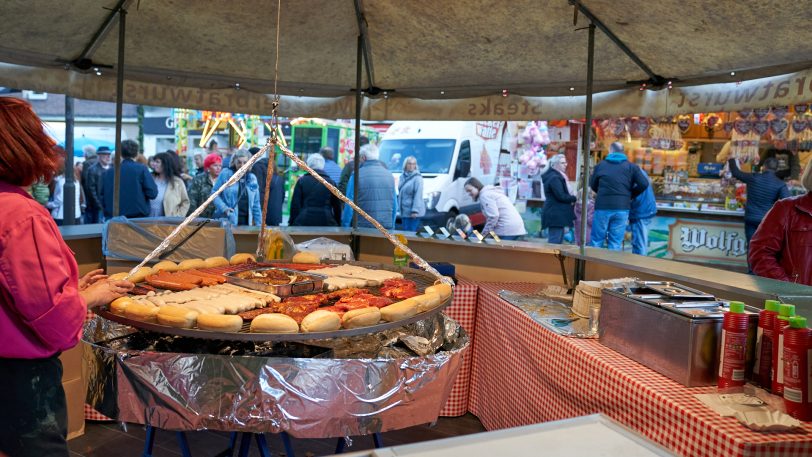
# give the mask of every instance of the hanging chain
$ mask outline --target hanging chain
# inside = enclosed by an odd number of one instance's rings
[[[442,275],[426,261],[402,243],[376,220],[359,207],[351,200],[342,193],[333,185],[312,169],[305,162],[284,146],[280,145],[280,150],[300,167],[321,183],[334,195],[347,204],[359,215],[368,221],[379,231],[395,246],[402,250],[421,268],[433,275],[437,277],[439,281],[453,286],[451,279]]]
[[[261,261],[265,260],[267,237],[265,231],[266,227],[267,211],[269,205],[270,189],[272,180],[275,174],[276,152],[276,146],[279,142],[278,134],[279,130],[278,110],[280,103],[280,99],[277,88],[279,76],[279,51],[281,16],[281,0],[278,0],[276,26],[276,44],[274,86],[274,91],[272,107],[272,118],[270,135],[266,144],[268,159],[265,178],[265,187],[263,191],[264,196],[261,214],[261,222],[256,253],[256,258]]]

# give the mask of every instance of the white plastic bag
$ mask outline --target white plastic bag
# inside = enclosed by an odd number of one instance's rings
[[[341,260],[345,261],[354,259],[352,251],[349,245],[324,237],[309,240],[295,245],[296,250],[312,253],[323,260]]]

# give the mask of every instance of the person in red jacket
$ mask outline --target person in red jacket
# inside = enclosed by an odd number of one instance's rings
[[[8,97],[0,97],[0,206],[3,216],[0,220],[0,407],[0,455],[19,456],[68,456],[66,398],[61,384],[62,370],[59,354],[77,344],[87,308],[107,303],[124,294],[134,286],[128,281],[109,281],[98,269],[79,279],[77,264],[50,214],[27,194],[24,188],[41,179],[48,181],[53,177],[59,164],[53,141],[44,131],[42,123],[26,101]]]
[[[807,190],[807,194],[780,200],[769,210],[750,242],[748,260],[754,273],[760,276],[785,281],[799,283],[812,286],[812,162],[807,166],[802,178],[802,184]]]

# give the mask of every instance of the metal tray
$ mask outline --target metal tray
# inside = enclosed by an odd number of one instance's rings
[[[269,266],[241,270],[224,274],[228,282],[246,288],[274,294],[280,297],[287,297],[293,295],[297,295],[314,293],[322,291],[324,282],[326,276],[313,273]],[[309,277],[311,279],[288,284],[276,285],[270,285],[248,279],[237,278],[233,275],[244,273],[247,271],[265,271],[267,270],[278,270],[289,274]]]
[[[640,284],[658,293],[671,298],[684,299],[715,300],[714,296],[690,287],[680,284],[668,281],[644,281]]]
[[[250,321],[245,321],[242,329],[238,332],[219,332],[196,329],[184,329],[166,326],[156,323],[149,323],[130,319],[110,312],[107,304],[93,309],[95,313],[107,319],[139,329],[174,335],[205,339],[239,341],[307,341],[349,337],[379,332],[408,325],[428,318],[440,312],[450,304],[453,298],[453,294],[437,307],[409,318],[393,322],[384,322],[371,326],[352,329],[341,329],[329,332],[322,332],[287,334],[261,333],[250,333]],[[370,268],[400,272],[407,279],[414,281],[421,292],[434,283],[436,278],[432,275],[421,270],[366,262],[327,262],[334,265],[349,264]]]

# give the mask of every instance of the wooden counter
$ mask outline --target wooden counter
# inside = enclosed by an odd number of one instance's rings
[[[449,262],[455,265],[458,273],[474,281],[518,281],[551,284],[563,284],[561,265],[562,258],[568,280],[572,281],[576,259],[585,261],[586,280],[632,276],[650,280],[671,280],[709,292],[726,299],[740,300],[752,306],[761,307],[765,299],[775,298],[798,305],[798,314],[812,315],[812,287],[767,279],[723,269],[594,248],[587,248],[582,252],[575,246],[531,242],[503,241],[501,245],[481,244],[451,240],[426,239],[407,232],[395,232],[404,234],[409,242],[409,247],[429,261]],[[326,237],[349,245],[353,235],[359,238],[360,260],[387,263],[392,263],[393,246],[375,229],[360,229],[355,232],[349,229],[336,227],[278,227],[297,243],[317,237]],[[61,227],[64,238],[75,253],[82,272],[105,265],[101,249],[101,225]],[[254,252],[256,245],[258,227],[235,227],[234,232],[238,252]]]

